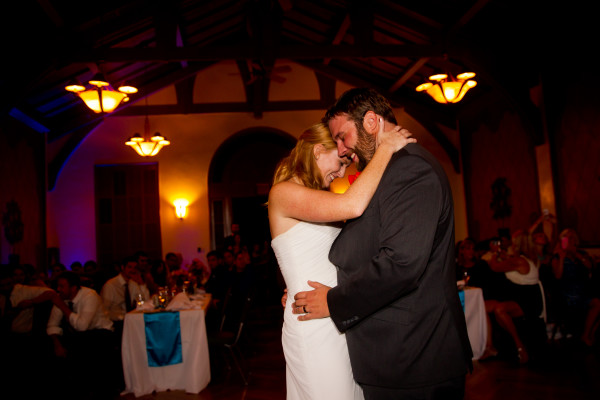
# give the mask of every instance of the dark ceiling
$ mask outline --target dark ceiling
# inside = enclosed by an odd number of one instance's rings
[[[140,89],[134,101],[120,105],[118,115],[135,115],[141,112],[139,107],[127,106],[169,85],[176,86],[177,105],[149,106],[149,114],[179,114],[215,112],[251,112],[259,119],[264,111],[324,109],[334,101],[336,79],[354,86],[369,86],[377,89],[424,124],[457,163],[458,152],[441,131],[440,126],[455,128],[460,115],[472,114],[491,97],[501,96],[526,120],[530,119],[533,141],[539,141],[535,109],[529,99],[529,88],[538,83],[546,54],[564,34],[564,24],[558,31],[554,24],[564,18],[563,10],[549,10],[545,2],[518,0],[410,0],[403,1],[285,0],[107,0],[96,2],[70,2],[54,0],[17,0],[3,5],[2,41],[3,45],[0,82],[2,90],[0,121],[10,115],[47,134],[49,143],[71,135],[58,161],[58,166],[90,130],[102,121],[102,115],[92,114],[75,95],[63,89],[72,80],[86,81],[99,71],[111,82],[132,84]],[[246,82],[246,101],[239,103],[194,104],[192,89],[197,72],[223,60],[236,60],[240,74],[231,78]],[[291,60],[315,71],[320,87],[320,101],[270,102],[267,97],[270,80],[285,79],[285,73],[273,69],[276,60]],[[441,105],[414,89],[430,75],[441,71],[462,72],[467,70],[477,73],[478,85],[457,105]]]

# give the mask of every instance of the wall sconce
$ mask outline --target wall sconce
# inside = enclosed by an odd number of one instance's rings
[[[189,201],[185,199],[178,199],[174,201],[175,210],[177,218],[181,219],[182,220],[184,219],[187,213],[187,206],[189,205]]]

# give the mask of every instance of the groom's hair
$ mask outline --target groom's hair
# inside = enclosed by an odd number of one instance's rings
[[[397,121],[392,108],[388,100],[376,91],[370,88],[353,88],[343,93],[331,107],[327,111],[322,121],[326,125],[330,120],[341,114],[348,114],[351,120],[357,124],[362,124],[363,118],[368,111],[372,111],[381,116],[387,121],[397,125]]]

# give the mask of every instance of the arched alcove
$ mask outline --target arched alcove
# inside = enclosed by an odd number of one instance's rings
[[[211,227],[211,248],[222,248],[223,238],[230,233],[231,222],[239,222],[244,238],[261,242],[270,239],[266,203],[270,186],[277,163],[286,156],[296,143],[296,138],[280,130],[263,127],[257,127],[240,131],[229,138],[218,148],[210,164],[208,180]]]

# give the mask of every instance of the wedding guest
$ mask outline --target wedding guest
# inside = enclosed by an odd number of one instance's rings
[[[56,281],[58,276],[67,270],[64,264],[58,263],[54,264],[50,267],[49,285],[51,288],[56,289]]]
[[[49,359],[50,343],[45,331],[52,304],[51,298],[57,294],[52,289],[42,286],[24,285],[15,281],[13,272],[8,265],[0,265],[0,357],[5,367],[2,374],[3,380],[2,390],[6,398],[18,398],[23,396],[23,388],[29,384],[32,376],[38,377],[36,383],[45,387],[51,383],[46,374]],[[43,388],[32,387],[27,390],[28,395],[35,397],[44,395]]]
[[[57,278],[57,290],[59,295],[52,298],[54,305],[48,322],[47,331],[52,340],[55,354],[63,378],[68,377],[67,381],[62,387],[68,396],[83,398],[89,395],[103,396],[116,394],[116,388],[111,384],[115,382],[115,367],[118,359],[112,321],[108,317],[101,298],[95,290],[81,286],[80,276],[71,271],[66,271]]]
[[[476,244],[472,238],[468,237],[458,243],[457,248],[457,261],[456,265],[457,275],[457,281],[465,280],[465,284],[482,289],[486,311],[486,322],[487,328],[486,347],[484,352],[479,359],[481,361],[498,355],[498,351],[493,344],[493,326],[489,317],[489,313],[493,312],[498,303],[496,299],[499,298],[498,292],[503,290],[499,287],[506,279],[504,275],[492,271],[486,261],[479,258],[475,250]]]
[[[115,325],[115,329],[118,334],[122,334],[122,328],[124,317],[126,313],[135,309],[135,299],[139,297],[145,301],[150,300],[150,293],[148,288],[142,278],[142,274],[138,267],[137,257],[128,257],[123,261],[120,273],[116,276],[108,280],[103,286],[100,294],[103,301],[103,304],[108,313],[109,318]]]
[[[37,308],[37,317],[45,318],[44,327],[50,313],[46,313],[45,317],[38,315],[42,310],[42,305],[47,304],[50,308],[52,299],[57,293],[48,287],[28,285],[22,284],[21,267],[15,266],[11,272],[8,268],[2,268],[2,275],[0,289],[0,293],[2,308],[2,321],[1,325],[4,332],[13,334],[13,340],[16,334],[23,339],[19,343],[27,343],[31,338],[31,334],[34,328],[34,320]]]
[[[72,263],[71,264],[69,269],[74,272],[80,275],[83,274],[84,271],[83,266],[80,261],[75,261]]]
[[[227,249],[233,250],[236,245],[239,247],[242,245],[242,241],[240,224],[236,222],[233,222],[230,227],[232,233],[224,238],[224,248]]]
[[[552,261],[552,267],[558,283],[558,291],[560,298],[559,313],[562,320],[571,325],[569,328],[580,335],[581,341],[589,347],[594,343],[600,314],[600,297],[590,284],[593,265],[593,261],[587,252],[580,248],[579,237],[574,229],[568,228],[560,233]]]
[[[106,281],[109,277],[105,270],[100,269],[96,261],[90,259],[85,262],[83,266],[84,276],[87,281],[88,285],[99,293],[100,293],[102,287]]]
[[[507,285],[506,297],[510,300],[499,303],[494,309],[496,319],[500,326],[510,334],[516,346],[519,363],[524,364],[529,361],[529,353],[512,319],[524,317],[530,320],[539,318],[543,310],[543,303],[542,292],[539,285],[539,274],[536,264],[532,261],[534,254],[531,238],[527,231],[518,230],[513,233],[510,251],[506,252],[502,249],[491,257],[490,264],[491,269],[497,272],[504,272],[511,284]]]
[[[248,261],[247,255],[242,252],[237,255],[235,261],[235,267],[230,275],[229,294],[229,298],[226,305],[226,310],[224,310],[228,317],[227,317],[225,329],[234,329],[237,325],[241,316],[242,310],[247,298],[254,296],[254,293],[256,280],[254,268]]]
[[[137,267],[140,272],[143,281],[146,285],[151,295],[158,292],[158,285],[154,282],[154,278],[152,272],[152,267],[150,258],[145,251],[139,251],[135,253],[135,257],[137,260]]]
[[[168,270],[164,261],[162,260],[154,260],[152,263],[152,273],[155,284],[160,287],[164,287],[168,286],[169,282],[169,275]]]

